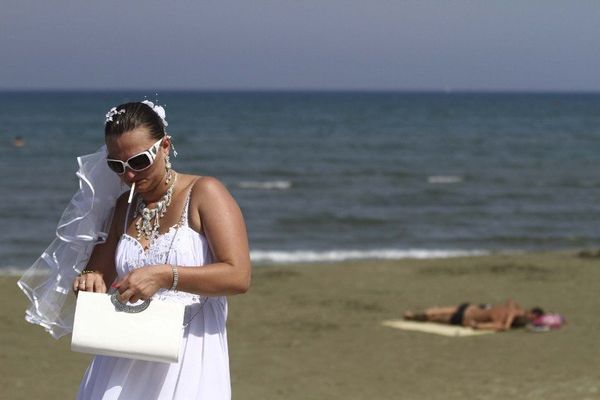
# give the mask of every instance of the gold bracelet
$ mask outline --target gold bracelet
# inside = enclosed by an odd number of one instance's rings
[[[88,269],[84,270],[79,274],[79,276],[83,276],[83,275],[92,273],[96,273],[102,276],[102,273],[99,272],[94,270],[86,270]]]

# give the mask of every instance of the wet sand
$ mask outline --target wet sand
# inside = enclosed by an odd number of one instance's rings
[[[243,400],[294,399],[507,399],[600,399],[600,325],[598,288],[600,280],[600,257],[581,258],[574,252],[557,253],[505,255],[435,260],[370,261],[332,264],[255,267],[252,288],[246,295],[231,297],[228,327],[233,391],[233,398]],[[69,351],[69,336],[56,342],[39,327],[28,324],[23,320],[26,299],[15,285],[16,278],[0,277],[0,289],[3,294],[0,374],[0,399],[73,398],[90,357]],[[509,296],[524,306],[539,306],[565,315],[568,322],[561,330],[545,333],[535,333],[519,330],[475,337],[452,338],[422,333],[401,331],[382,326],[380,321],[401,317],[404,309],[419,309],[434,305],[451,305],[466,301],[483,302],[504,302]]]

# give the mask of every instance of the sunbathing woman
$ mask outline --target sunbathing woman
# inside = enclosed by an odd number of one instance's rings
[[[406,311],[403,318],[407,320],[436,322],[440,323],[470,327],[476,329],[483,329],[499,331],[507,330],[513,328],[523,327],[544,314],[543,310],[537,307],[528,310],[524,309],[510,299],[504,304],[495,305],[487,304],[478,304],[464,303],[458,306],[440,307],[435,307],[429,308],[420,313],[414,313],[410,311]]]

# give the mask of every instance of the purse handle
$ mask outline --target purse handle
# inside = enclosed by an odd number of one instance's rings
[[[137,305],[123,304],[118,298],[120,292],[116,291],[110,296],[112,303],[118,311],[129,313],[139,313],[147,309],[150,304],[150,299],[143,301],[141,304]]]

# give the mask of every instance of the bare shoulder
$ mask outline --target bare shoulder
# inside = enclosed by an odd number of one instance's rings
[[[241,211],[236,201],[231,195],[225,185],[216,178],[209,176],[201,176],[196,178],[192,188],[190,203],[190,211],[190,224],[196,231],[206,233],[206,225],[210,225],[210,221],[213,221],[213,226],[219,220],[219,224],[232,218],[235,220],[241,220]]]
[[[195,180],[192,193],[192,196],[195,201],[204,202],[214,200],[221,200],[225,197],[229,197],[231,196],[225,185],[215,177],[207,176],[200,176]]]
[[[195,207],[201,215],[205,213],[210,214],[235,211],[238,212],[239,207],[237,203],[230,193],[226,186],[216,178],[209,176],[201,176],[195,181],[192,193],[192,207]]]

